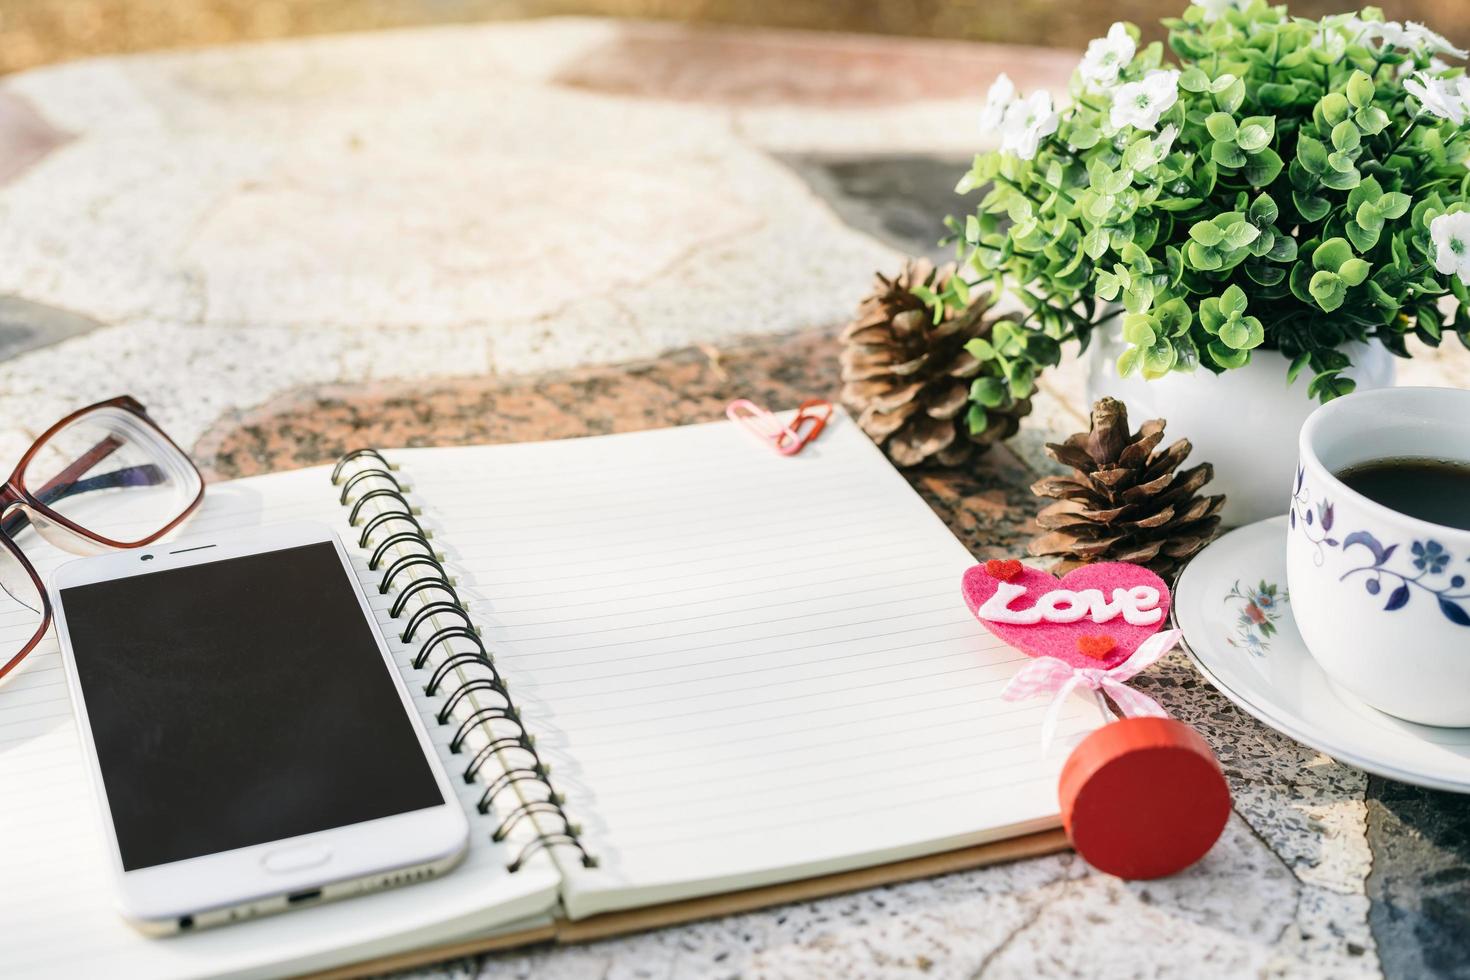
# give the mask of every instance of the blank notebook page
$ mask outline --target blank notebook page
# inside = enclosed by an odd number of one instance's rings
[[[1056,826],[1058,769],[1072,745],[1100,722],[1096,707],[1079,699],[1065,705],[1056,744],[1044,760],[1038,742],[1045,701],[1008,703],[998,696],[1023,659],[977,624],[961,599],[960,580],[973,558],[849,418],[842,414],[799,457],[782,457],[731,422],[558,442],[394,453],[463,582],[487,641],[600,868],[585,870],[565,859],[564,901],[571,916],[755,886],[945,850]]]

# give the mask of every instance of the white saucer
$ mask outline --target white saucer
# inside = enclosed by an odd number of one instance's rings
[[[1175,584],[1172,615],[1184,635],[1185,648],[1206,678],[1226,697],[1265,724],[1348,765],[1395,780],[1436,789],[1470,794],[1470,728],[1438,728],[1402,721],[1371,708],[1330,681],[1305,647],[1292,617],[1286,583],[1285,552],[1286,517],[1278,517],[1234,530],[1208,546],[1187,566]]]

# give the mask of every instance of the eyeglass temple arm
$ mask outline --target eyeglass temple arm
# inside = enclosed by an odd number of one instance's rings
[[[167,477],[156,464],[145,464],[128,467],[82,479],[77,478],[121,447],[122,441],[108,436],[64,469],[33,494],[41,504],[49,505],[61,499],[90,491],[122,487],[155,485],[164,481]],[[13,536],[30,524],[29,518],[23,511],[17,510],[0,524],[0,532]]]

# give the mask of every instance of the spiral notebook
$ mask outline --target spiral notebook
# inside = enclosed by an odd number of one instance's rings
[[[781,457],[730,422],[545,443],[357,452],[332,466],[212,484],[188,535],[307,518],[339,527],[376,614],[433,735],[475,826],[467,862],[439,880],[188,935],[146,940],[112,911],[102,847],[54,639],[0,693],[0,959],[8,976],[249,976],[318,971],[371,972],[478,950],[549,940],[577,941],[1060,849],[1055,781],[1067,748],[1099,723],[1083,701],[1066,705],[1056,748],[1043,758],[1037,734],[1045,703],[1006,703],[998,695],[1020,659],[970,618],[958,590],[971,556],[849,419],[841,415],[799,457]]]

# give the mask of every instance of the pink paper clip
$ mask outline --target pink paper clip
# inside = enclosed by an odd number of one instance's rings
[[[809,399],[803,402],[789,425],[781,422],[774,414],[746,399],[736,399],[725,408],[727,417],[738,424],[783,455],[794,456],[819,435],[833,414],[833,407],[824,399]]]

